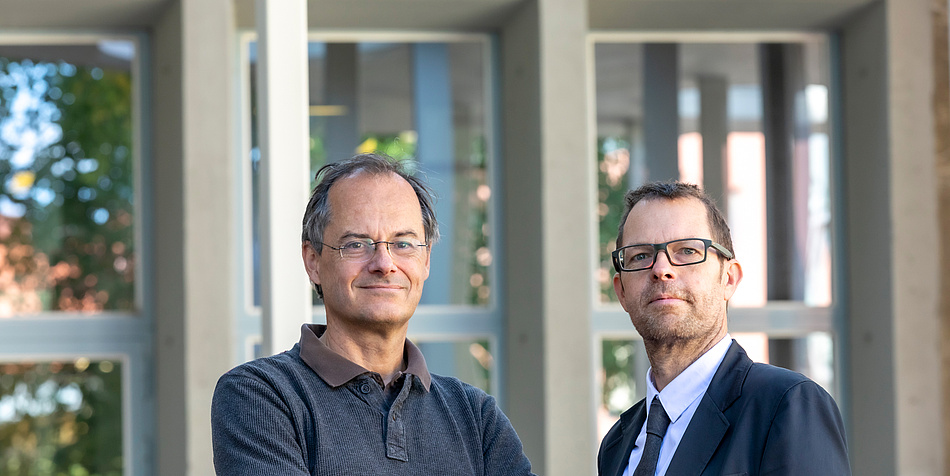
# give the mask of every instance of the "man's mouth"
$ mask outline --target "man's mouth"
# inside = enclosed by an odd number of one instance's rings
[[[676,293],[661,293],[653,296],[649,299],[648,303],[670,303],[676,301],[688,301],[687,297]]]

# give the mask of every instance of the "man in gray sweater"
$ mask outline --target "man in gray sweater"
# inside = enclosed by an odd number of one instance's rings
[[[516,432],[490,395],[457,379],[430,374],[420,350],[406,338],[408,323],[417,306],[428,274],[431,246],[439,239],[429,188],[391,158],[368,154],[322,167],[303,220],[302,255],[306,271],[325,305],[327,325],[303,325],[299,343],[284,353],[242,364],[221,377],[215,390],[212,412],[214,463],[218,475],[529,475],[531,469]]]

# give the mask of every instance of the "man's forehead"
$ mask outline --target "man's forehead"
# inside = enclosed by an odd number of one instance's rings
[[[350,224],[357,224],[364,221],[376,221],[383,220],[400,222],[388,224],[403,229],[409,227],[422,226],[422,210],[417,196],[412,186],[405,178],[393,173],[384,174],[364,172],[357,173],[337,180],[329,190],[329,203],[330,215],[329,226],[340,225],[350,228]]]
[[[650,242],[657,240],[665,241],[675,239],[690,237],[708,238],[711,232],[704,204],[698,199],[690,197],[673,199],[661,198],[652,198],[641,200],[631,210],[624,228],[625,241]]]

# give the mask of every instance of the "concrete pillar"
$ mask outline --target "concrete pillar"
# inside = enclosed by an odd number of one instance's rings
[[[804,265],[806,228],[808,170],[807,147],[808,127],[806,111],[800,105],[805,89],[803,46],[796,44],[772,44],[760,45],[760,54],[763,103],[763,129],[766,153],[766,190],[768,257],[768,299],[773,300],[804,300]]]
[[[928,0],[888,1],[873,4],[851,19],[842,31],[842,74],[846,100],[843,112],[844,156],[847,244],[845,249],[849,280],[843,294],[850,318],[850,443],[854,474],[871,475],[916,474],[944,474],[944,443],[941,425],[935,423],[947,398],[941,393],[938,303],[941,294],[938,265],[933,250],[939,250],[934,145],[931,6]]]
[[[586,69],[577,66],[586,64],[587,4],[584,0],[528,0],[514,12],[502,30],[503,120],[505,126],[504,191],[505,203],[504,231],[506,292],[508,414],[522,438],[536,473],[554,476],[572,476],[595,473],[594,381],[590,335],[593,282],[591,252],[596,248],[590,231],[594,225],[594,170],[589,158],[594,146],[587,136]]]
[[[326,43],[325,73],[324,78],[326,105],[343,107],[343,115],[326,117],[326,131],[324,138],[328,164],[353,156],[360,141],[358,89],[359,83],[359,71],[357,43]]]
[[[948,26],[948,2],[944,0],[933,0],[933,26],[934,90],[935,130],[939,210],[940,240],[945,243],[950,239],[950,50],[950,26]],[[942,323],[941,349],[942,353],[942,387],[943,395],[950,395],[950,293],[941,292],[940,316]],[[942,420],[944,443],[944,472],[950,471],[950,451],[947,447],[950,442],[950,404],[944,403]],[[940,289],[946,289],[950,279],[950,253],[942,253],[941,258]]]
[[[307,6],[305,0],[257,0],[258,61],[257,94],[261,159],[260,202],[262,343],[264,356],[290,349],[299,339],[300,324],[311,321],[312,296],[301,258],[301,221],[309,193],[309,104],[307,34]]]
[[[153,229],[160,232],[161,239],[155,239],[154,276],[155,329],[156,475],[213,475],[211,451],[210,410],[213,389],[218,377],[231,366],[234,316],[233,213],[234,172],[233,125],[236,115],[233,92],[234,11],[231,0],[183,0],[170,3],[154,27],[153,77],[148,83],[152,89],[152,151]]]
[[[649,180],[674,180],[680,177],[678,159],[679,119],[678,97],[679,87],[678,45],[673,43],[645,43],[643,49],[643,137]]]
[[[704,76],[697,79],[700,93],[700,110],[699,127],[702,138],[703,189],[717,202],[720,209],[724,211],[728,209],[726,201],[727,167],[726,147],[729,128],[727,105],[728,93],[728,83],[725,77]]]

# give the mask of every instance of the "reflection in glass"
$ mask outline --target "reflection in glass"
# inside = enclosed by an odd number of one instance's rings
[[[599,273],[600,302],[615,302],[609,254],[615,246],[624,192],[648,181],[674,178],[702,185],[720,204],[732,229],[737,258],[744,264],[745,277],[731,303],[738,307],[764,306],[768,301],[793,300],[816,306],[831,306],[831,220],[830,151],[826,44],[806,39],[800,43],[772,44],[704,44],[600,43],[595,46],[597,129],[598,215],[600,220]],[[665,129],[678,131],[668,139],[645,133],[644,124],[662,122]],[[646,90],[649,85],[666,84],[678,84],[676,93]]]
[[[0,362],[0,474],[13,476],[24,475],[111,475],[118,476],[123,474],[122,395],[122,364],[116,361],[79,358],[71,361],[33,362]]]
[[[447,342],[441,341],[425,341],[413,339],[425,356],[427,366],[430,373],[456,377],[463,381],[481,389],[488,393],[492,393],[492,373],[494,369],[494,360],[489,341],[485,339],[464,340]]]
[[[360,153],[381,152],[398,159],[413,159],[419,162],[418,174],[423,174],[437,196],[435,206],[442,239],[432,249],[430,276],[426,283],[421,304],[455,304],[485,306],[491,302],[492,288],[490,269],[492,262],[488,211],[492,193],[489,177],[489,141],[486,123],[486,66],[484,62],[486,43],[479,41],[460,41],[449,43],[341,43],[311,42],[309,46],[310,98],[310,162],[312,176],[324,164]],[[260,158],[256,139],[257,117],[252,114],[252,233],[254,273],[254,304],[259,305],[259,291],[257,244],[259,240],[258,207],[258,167]],[[256,42],[249,43],[251,92],[255,95]]]
[[[136,50],[131,41],[103,41],[93,45],[0,45],[0,318],[50,311],[134,310],[135,258],[133,226],[132,61]]]
[[[628,339],[602,339],[601,344],[602,365],[600,374],[601,400],[598,406],[598,431],[600,440],[617,420],[619,415],[645,396],[646,389],[643,387],[646,369],[650,367],[643,350],[643,345],[640,340]]]

